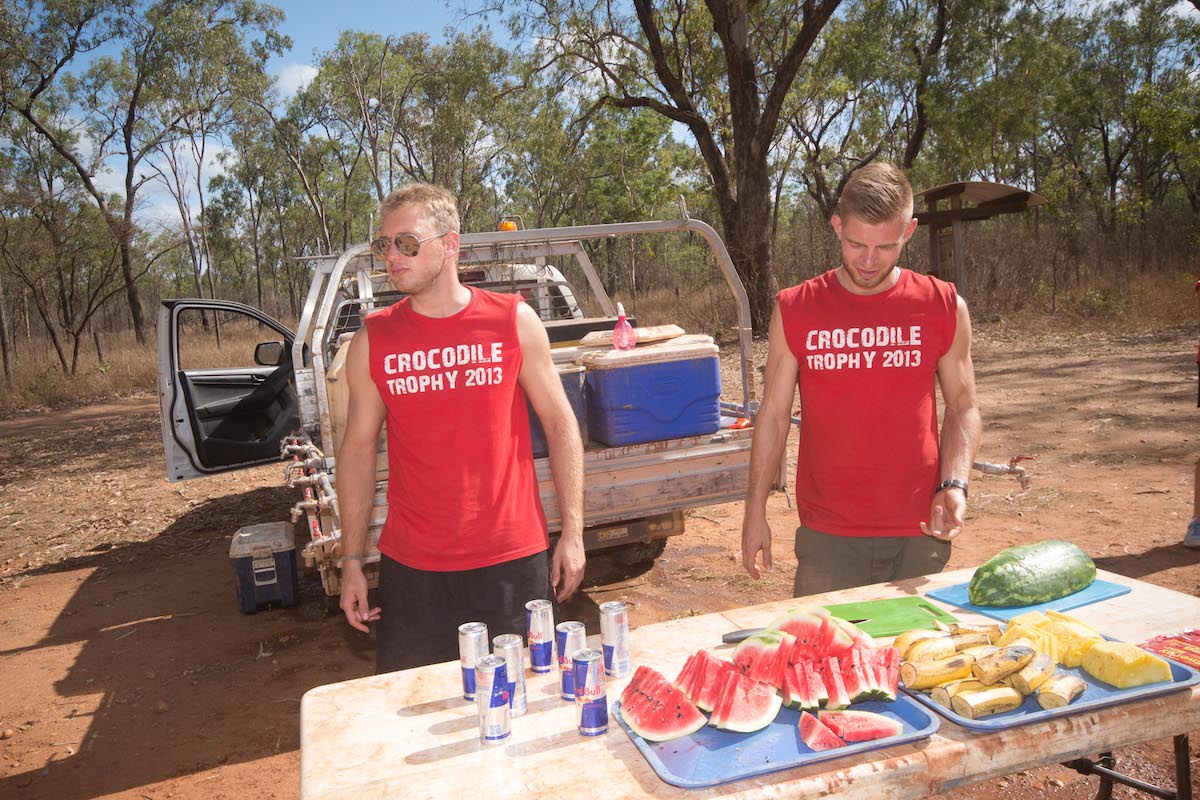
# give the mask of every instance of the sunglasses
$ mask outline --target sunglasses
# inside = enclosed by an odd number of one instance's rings
[[[415,257],[420,253],[422,243],[447,235],[450,231],[445,232],[420,239],[411,234],[403,233],[390,238],[384,237],[378,238],[371,242],[370,248],[374,256],[382,258],[386,256],[391,245],[394,244],[399,252],[404,256],[410,258]]]

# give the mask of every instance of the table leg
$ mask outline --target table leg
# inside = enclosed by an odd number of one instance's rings
[[[1174,748],[1176,787],[1174,791],[1170,791],[1134,778],[1115,772],[1115,759],[1113,753],[1109,752],[1102,753],[1097,761],[1086,758],[1076,759],[1063,764],[1084,775],[1096,775],[1101,780],[1095,800],[1110,800],[1114,783],[1118,783],[1128,786],[1150,795],[1168,800],[1193,800],[1188,734],[1174,736]]]
[[[1176,794],[1177,800],[1193,800],[1189,739],[1188,733],[1174,736],[1174,747],[1176,782]]]

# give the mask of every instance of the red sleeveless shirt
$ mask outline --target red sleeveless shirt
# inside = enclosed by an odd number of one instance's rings
[[[805,527],[836,536],[919,536],[919,523],[927,520],[934,491],[940,480],[935,382],[938,360],[949,350],[956,332],[957,297],[953,285],[903,269],[896,286],[874,295],[857,295],[841,286],[834,270],[779,293],[778,301],[787,344],[799,363],[801,418],[796,493],[800,521]]]
[[[525,394],[517,382],[522,363],[516,316],[521,297],[471,289],[472,298],[463,310],[447,318],[424,317],[411,309],[408,299],[366,317],[370,371],[386,407],[388,459],[388,513],[378,546],[382,553],[411,568],[438,572],[476,569],[532,555],[548,548],[549,540],[533,461]]]

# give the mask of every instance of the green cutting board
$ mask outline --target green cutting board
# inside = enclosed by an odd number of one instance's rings
[[[874,637],[884,637],[893,636],[913,629],[937,629],[936,620],[945,624],[956,623],[957,619],[922,596],[906,596],[902,597],[826,606],[827,610],[833,615],[852,622],[865,632]]]

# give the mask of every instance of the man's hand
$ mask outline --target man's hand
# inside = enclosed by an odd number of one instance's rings
[[[764,515],[746,514],[743,521],[742,536],[742,548],[743,564],[746,570],[754,580],[759,580],[761,576],[760,570],[756,562],[759,553],[762,553],[762,571],[769,571],[772,567],[771,547],[772,533]]]
[[[560,535],[553,554],[551,569],[551,585],[557,588],[556,597],[559,602],[563,602],[572,596],[581,584],[586,558],[582,535],[565,535]]]
[[[956,488],[948,488],[936,493],[931,506],[929,523],[920,523],[920,532],[937,539],[951,541],[961,533],[965,519],[966,500],[963,492]]]
[[[342,586],[339,604],[351,626],[360,631],[369,632],[366,622],[379,620],[381,611],[380,607],[369,608],[368,595],[368,584],[360,563],[348,561],[343,562],[341,572]]]

